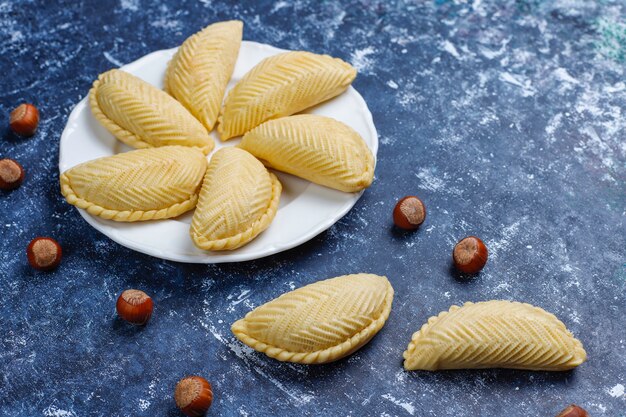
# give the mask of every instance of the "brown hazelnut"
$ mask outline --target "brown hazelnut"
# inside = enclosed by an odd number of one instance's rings
[[[212,404],[213,398],[213,394],[211,384],[205,379],[199,376],[189,376],[180,380],[177,385],[175,391],[174,396],[177,407],[186,415],[191,417],[204,416]]]
[[[568,407],[562,411],[561,411],[557,417],[589,417],[589,413],[575,404],[573,404]]]
[[[35,134],[39,123],[39,113],[36,107],[31,104],[24,103],[15,108],[10,114],[10,128],[17,134],[23,136],[31,136]]]
[[[17,161],[10,159],[0,159],[0,189],[5,190],[12,190],[19,187],[22,183],[24,179],[25,173],[23,168]]]
[[[589,415],[586,410],[585,410],[578,406],[574,404],[572,404],[566,408],[557,415],[557,417],[588,417]]]
[[[398,201],[393,211],[393,220],[395,225],[400,228],[407,230],[415,230],[424,222],[426,215],[426,210],[422,201],[417,196],[406,196]]]
[[[122,292],[117,300],[116,307],[117,312],[120,317],[130,323],[138,325],[142,325],[146,324],[152,315],[153,307],[153,301],[145,292],[134,289],[129,289]]]
[[[35,269],[45,271],[49,271],[56,268],[60,263],[62,256],[62,250],[58,242],[51,238],[47,237],[37,237],[31,241],[27,248],[27,256],[29,264]]]
[[[486,263],[488,258],[488,252],[486,247],[482,240],[474,236],[469,236],[458,242],[454,248],[453,253],[453,259],[455,267],[460,271],[469,274],[475,274],[482,270]]]

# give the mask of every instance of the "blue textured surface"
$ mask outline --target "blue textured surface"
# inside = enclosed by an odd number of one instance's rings
[[[581,404],[595,416],[626,416],[626,269],[625,265],[626,149],[626,5],[623,1],[539,0],[407,3],[306,1],[225,3],[208,1],[165,1],[161,6],[147,0],[95,1],[0,1],[0,124],[7,126],[9,110],[24,100],[38,105],[43,121],[34,139],[19,139],[3,129],[0,156],[18,159],[27,171],[26,181],[18,191],[0,194],[0,416],[178,416],[171,396],[177,379],[187,374],[202,374],[212,381],[216,397],[211,415],[492,416],[552,416],[571,401]],[[352,62],[360,72],[354,85],[370,104],[381,142],[375,182],[346,218],[307,244],[271,258],[242,264],[199,266],[166,262],[126,250],[90,228],[58,193],[58,139],[71,109],[84,95],[99,73],[159,49],[173,47],[210,22],[232,18],[245,20],[244,38],[287,48],[329,53]],[[411,336],[428,318],[456,303],[495,298],[525,301],[557,314],[584,344],[590,360],[571,373],[538,373],[498,370],[427,373],[402,371],[401,356]],[[360,271],[387,275],[397,292],[388,324],[371,343],[349,358],[331,365],[310,367],[278,363],[239,344],[229,332],[230,324],[254,307],[286,291],[323,278]],[[462,280],[450,269],[450,255],[454,242],[467,234],[481,235],[492,252],[487,268],[473,280]],[[152,294],[156,304],[154,317],[146,328],[132,328],[117,320],[113,307],[119,291],[133,286]],[[25,247],[38,234],[58,238],[66,254],[60,269],[52,273],[34,273],[26,264]],[[428,206],[428,217],[421,230],[410,235],[393,230],[389,216],[396,199],[406,194],[418,194]]]

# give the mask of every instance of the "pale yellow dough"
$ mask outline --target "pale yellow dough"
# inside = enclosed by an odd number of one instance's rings
[[[235,20],[215,23],[188,38],[181,46],[168,65],[164,82],[165,90],[185,106],[210,132],[213,128],[218,116],[226,88],[236,63],[242,39],[243,23]]]
[[[177,146],[163,147],[137,150],[98,159],[81,164],[66,171],[60,177],[61,191],[69,203],[100,217],[117,221],[131,222],[175,217],[195,207],[203,176],[207,167],[206,157],[196,148]]]
[[[259,161],[246,151],[233,147],[220,149],[213,155],[206,173],[200,193],[198,204],[192,220],[190,235],[196,246],[205,250],[232,250],[244,245],[252,240],[269,226],[277,211],[282,187],[275,175],[269,172]]]
[[[394,292],[386,277],[362,273],[343,276],[316,282],[287,293],[251,311],[242,319],[235,322],[231,329],[235,336],[246,345],[275,359],[305,364],[322,364],[340,359],[356,351],[374,337],[383,326],[390,313]]]
[[[293,116],[267,121],[244,135],[240,146],[261,160],[266,166],[295,175],[321,185],[347,192],[357,192],[371,185],[374,173],[374,159],[372,153],[358,133],[348,126],[334,119],[322,116],[306,114]]]
[[[447,369],[509,368],[526,370],[549,371],[565,371],[576,367],[586,360],[586,353],[580,341],[574,338],[562,322],[553,315],[540,308],[524,303],[496,300],[476,303],[467,302],[462,307],[452,306],[450,310],[433,317],[414,335],[404,354],[404,367],[408,370],[427,370],[431,371]]]
[[[247,73],[228,93],[219,120],[218,130],[222,141],[241,135],[268,120],[286,116],[296,113],[339,95],[347,89],[356,76],[356,70],[347,63],[337,58],[300,51],[284,53],[264,59]]]
[[[101,74],[94,83],[89,95],[90,107],[95,118],[118,139],[130,146],[138,149],[174,145],[197,147],[206,155],[214,148],[214,142],[207,130],[185,107],[165,92],[142,80],[124,71],[114,69]]]

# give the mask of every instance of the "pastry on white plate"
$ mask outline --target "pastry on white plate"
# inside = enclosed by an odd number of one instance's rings
[[[225,140],[242,135],[265,121],[294,114],[339,95],[348,88],[356,76],[356,71],[352,66],[338,58],[301,51],[294,51],[280,54],[266,58],[250,70],[228,93],[220,114],[218,129],[221,139]]]

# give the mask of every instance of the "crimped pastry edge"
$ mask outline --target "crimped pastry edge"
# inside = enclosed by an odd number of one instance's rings
[[[508,365],[506,369],[516,369],[532,371],[564,371],[573,369],[586,361],[587,355],[581,341],[574,336],[560,319],[550,312],[532,304],[514,301],[502,300],[487,300],[489,301],[470,302],[466,302],[461,306],[453,305],[447,310],[441,312],[437,315],[429,317],[426,323],[417,331],[413,333],[412,338],[406,349],[403,353],[403,357],[404,361],[403,366],[405,370],[417,370],[426,371],[426,369],[414,369],[407,366],[409,358],[415,350],[420,338],[430,327],[434,323],[448,314],[466,306],[486,303],[490,301],[507,301],[513,304],[519,304],[527,306],[547,314],[560,323],[565,331],[569,333],[574,341],[576,350],[573,356],[579,359],[573,362],[570,367],[565,367],[557,369],[542,367],[534,368],[525,366],[517,368]],[[485,367],[474,367],[469,369],[479,369],[494,368],[491,366]],[[436,371],[439,369],[432,369],[431,371]]]
[[[116,138],[127,145],[137,149],[153,148],[154,146],[143,140],[135,134],[125,129],[116,123],[111,119],[101,110],[96,97],[97,90],[101,83],[101,77],[109,71],[99,74],[98,78],[94,82],[89,92],[89,102],[92,114],[100,124],[104,127]],[[203,147],[195,147],[202,151],[207,156],[213,149],[215,145],[213,140],[209,135],[210,143]],[[165,146],[176,146],[170,144]],[[193,115],[190,116],[195,118]],[[177,145],[181,146],[185,145]]]
[[[272,196],[267,209],[263,215],[258,219],[246,230],[236,235],[225,238],[215,240],[211,240],[199,234],[195,233],[190,226],[190,235],[195,245],[200,249],[213,251],[224,250],[234,250],[246,244],[252,240],[262,232],[269,227],[277,212],[280,199],[280,195],[282,190],[282,185],[274,174],[268,171],[272,185]]]
[[[72,205],[85,210],[90,214],[106,219],[121,222],[131,222],[162,219],[176,217],[194,208],[198,199],[198,193],[194,194],[188,199],[164,209],[144,211],[140,210],[126,210],[124,211],[109,209],[88,201],[78,196],[73,190],[69,177],[64,173],[60,176],[61,191],[67,202]]]
[[[293,352],[264,343],[250,336],[245,333],[246,329],[245,317],[237,321],[231,326],[231,330],[237,339],[251,348],[277,360],[303,364],[322,364],[332,362],[343,358],[353,353],[362,347],[372,339],[382,328],[386,322],[390,314],[393,301],[394,290],[386,276],[377,276],[385,280],[387,288],[387,292],[384,301],[385,305],[381,314],[375,321],[342,343],[331,347],[313,352]],[[361,274],[351,274],[334,278],[348,277]]]

